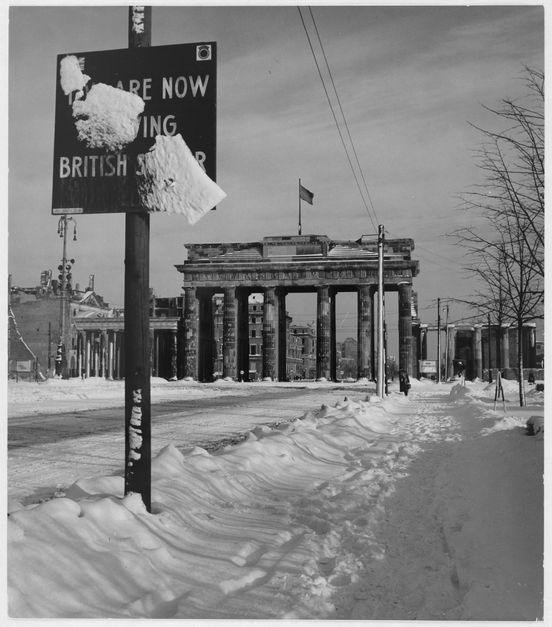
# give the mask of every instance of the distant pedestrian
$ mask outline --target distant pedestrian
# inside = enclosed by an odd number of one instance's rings
[[[400,391],[404,393],[406,397],[411,386],[408,375],[405,370],[401,369],[399,371],[399,381]]]

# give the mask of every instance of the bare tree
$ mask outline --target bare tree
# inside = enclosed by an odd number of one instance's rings
[[[478,165],[484,174],[484,182],[462,196],[467,209],[475,209],[500,223],[505,219],[512,219],[518,222],[517,228],[526,245],[529,257],[541,276],[544,276],[544,73],[531,68],[525,68],[526,96],[522,101],[504,100],[500,109],[484,108],[509,125],[500,131],[490,131],[471,125],[484,135],[483,145],[476,155]]]
[[[483,312],[492,314],[498,326],[510,321],[517,326],[518,377],[520,406],[525,404],[523,381],[523,325],[543,316],[544,284],[544,74],[537,70],[525,67],[527,94],[523,101],[503,100],[500,109],[485,108],[507,124],[503,130],[489,131],[473,126],[485,136],[482,146],[476,153],[477,164],[483,173],[484,182],[462,196],[464,210],[474,212],[480,224],[459,229],[452,234],[467,253],[468,263],[465,268],[479,278],[484,288],[478,295],[476,306]]]

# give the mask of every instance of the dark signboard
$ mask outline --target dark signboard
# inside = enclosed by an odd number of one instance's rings
[[[140,210],[135,180],[139,155],[148,151],[154,143],[157,135],[181,135],[191,151],[210,177],[216,181],[216,42],[197,43],[91,52],[77,52],[58,55],[57,65],[52,210],[53,214],[126,212]],[[72,106],[74,95],[65,95],[60,82],[61,61],[69,55],[77,57],[82,73],[91,78],[88,86],[101,83],[134,93],[144,101],[145,106],[141,115],[136,139],[118,152],[108,152],[104,149],[88,147],[85,141],[79,140]]]

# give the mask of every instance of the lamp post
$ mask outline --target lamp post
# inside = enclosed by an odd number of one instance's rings
[[[73,218],[63,214],[58,221],[57,233],[63,240],[62,256],[61,265],[57,266],[60,273],[58,277],[60,281],[60,330],[59,341],[55,361],[55,373],[57,377],[68,378],[67,369],[66,352],[66,348],[65,344],[67,327],[66,319],[67,311],[67,299],[68,285],[70,286],[72,277],[71,270],[75,260],[73,259],[67,259],[67,234],[68,222],[73,222],[73,241],[77,241],[76,232],[76,222]]]

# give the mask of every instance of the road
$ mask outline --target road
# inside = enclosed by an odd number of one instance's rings
[[[67,486],[82,477],[122,473],[124,454],[124,409],[119,407],[12,417],[8,417],[8,496],[10,501],[33,502],[51,496],[58,485]],[[229,395],[152,403],[152,457],[168,444],[181,448],[200,446],[212,452],[225,445],[243,440],[249,431],[260,425],[271,425],[299,418],[307,411],[319,408],[321,403],[333,405],[347,394],[361,395],[367,391],[365,386],[331,386],[327,389],[291,388],[278,388],[260,389],[248,396]]]

